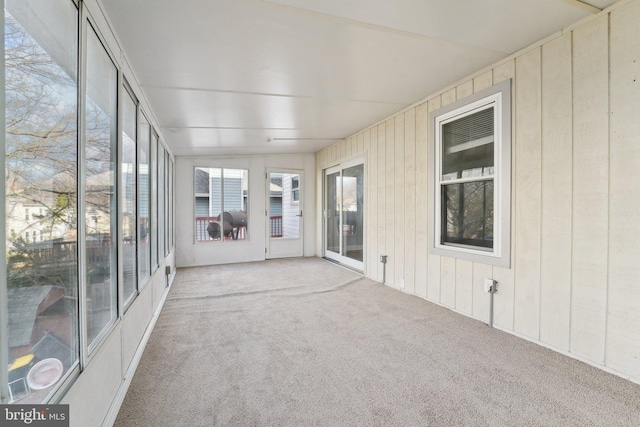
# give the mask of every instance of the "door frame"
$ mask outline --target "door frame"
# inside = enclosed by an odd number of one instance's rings
[[[304,212],[303,208],[304,204],[304,170],[300,169],[296,169],[268,167],[265,173],[265,259],[296,257],[304,257]],[[280,238],[272,238],[271,235],[269,208],[270,208],[270,173],[294,174],[299,176],[299,201],[298,199],[299,207],[299,223],[298,238],[293,238],[282,237]]]
[[[366,156],[359,156],[323,169],[322,174],[322,252],[324,257],[361,272],[365,272],[367,256],[366,255],[366,241],[367,237],[365,232],[366,228],[367,218],[366,214],[368,201],[366,196],[367,176]],[[343,233],[339,233],[339,242],[340,254],[327,249],[328,232],[329,202],[327,199],[327,175],[332,173],[339,172],[342,178],[342,170],[359,165],[363,165],[363,176],[365,181],[363,187],[363,204],[364,208],[363,215],[363,240],[362,244],[363,256],[363,261],[357,261],[342,254],[343,246]],[[342,194],[340,200],[339,230],[342,230],[343,221],[342,208]]]

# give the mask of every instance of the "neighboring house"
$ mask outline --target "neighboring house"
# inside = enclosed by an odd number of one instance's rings
[[[297,238],[299,233],[299,216],[300,212],[299,199],[299,191],[298,187],[299,183],[299,175],[283,174],[282,177],[282,205],[283,237]]]
[[[63,221],[52,221],[51,212],[56,207],[56,201],[52,195],[39,191],[26,191],[18,182],[14,180],[11,193],[6,196],[6,237],[7,249],[13,248],[16,241],[21,238],[26,244],[40,242],[63,237],[68,228]]]
[[[224,189],[222,183],[221,170],[214,168],[205,169],[203,168],[197,168],[195,178],[195,194],[196,216],[217,217],[223,209],[228,212],[231,211],[247,211],[247,197],[246,190],[242,189],[247,187],[242,172],[244,171],[229,169],[224,169]],[[224,200],[222,200],[222,194],[224,194]]]
[[[34,347],[44,339],[51,340],[45,336],[52,336],[69,348],[69,339],[71,332],[73,320],[69,311],[66,306],[65,292],[62,287],[48,285],[27,287],[9,288],[7,292],[9,316],[9,346],[10,358],[14,359],[34,352]],[[70,358],[67,353],[66,359]]]

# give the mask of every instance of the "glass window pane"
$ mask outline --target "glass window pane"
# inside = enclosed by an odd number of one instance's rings
[[[165,210],[164,208],[165,202],[164,193],[165,155],[163,146],[159,142],[158,147],[158,176],[157,180],[158,186],[158,234],[157,245],[159,261],[160,263],[164,258],[164,228],[165,217],[164,214]]]
[[[442,172],[443,180],[487,176],[493,176],[494,158],[494,133],[493,108],[487,108],[442,125],[442,145],[443,149],[442,158]]]
[[[284,233],[283,226],[283,173],[271,172],[269,174],[269,202],[268,206],[269,226],[269,234],[271,238],[282,238]]]
[[[137,109],[136,102],[127,91],[124,90],[123,111],[122,155],[121,173],[122,187],[121,199],[122,203],[122,223],[123,255],[122,253],[124,278],[123,287],[123,295],[125,303],[131,300],[136,292],[137,272],[136,274],[137,255],[136,248],[137,244],[136,189],[136,143]]]
[[[157,176],[158,164],[157,160],[158,144],[158,138],[154,131],[152,132],[150,157],[151,161],[151,168],[150,172],[151,180],[151,238],[150,247],[152,271],[158,268],[158,249],[157,245],[158,237],[158,212],[157,208],[158,204],[158,185]]]
[[[195,196],[195,237],[197,242],[232,240],[244,240],[248,239],[247,227],[248,223],[248,170],[241,169],[195,168],[194,182]]]
[[[170,221],[169,212],[169,205],[170,201],[169,194],[169,177],[170,159],[168,151],[165,150],[164,184],[164,209],[165,213],[164,218],[165,219],[164,224],[164,252],[165,258],[169,253],[169,219]]]
[[[94,31],[89,27],[87,33],[87,67],[85,172],[85,211],[86,223],[85,227],[87,307],[87,335],[90,348],[95,338],[117,317],[117,253],[113,238],[116,234],[117,216],[115,186],[115,171],[117,148],[117,71]]]
[[[340,173],[338,172],[326,175],[327,218],[327,228],[326,232],[327,240],[327,250],[337,253],[340,253],[340,212],[339,210],[341,198],[341,189],[342,187]]]
[[[2,346],[8,346],[9,366],[0,367],[8,370],[10,399],[24,403],[42,403],[66,372],[77,362],[79,337],[77,321],[78,316],[77,209],[77,31],[77,10],[72,2],[67,0],[36,1],[22,0],[6,0],[4,13],[5,79],[5,213],[7,237],[7,301],[0,301],[8,315],[8,333]],[[49,366],[45,376],[31,367],[41,362]]]
[[[149,236],[150,214],[150,188],[149,175],[150,143],[150,127],[149,123],[143,114],[140,115],[138,149],[139,149],[138,166],[138,198],[139,202],[138,217],[138,264],[140,285],[143,285],[150,278],[150,243]]]
[[[195,168],[194,182],[195,196],[195,236],[196,242],[214,241],[221,241],[222,234],[218,217],[221,212],[221,205],[219,201],[221,196],[221,181],[222,171],[218,168]]]
[[[299,196],[299,188],[298,184],[300,180],[300,174],[295,174],[284,173],[280,174],[281,178],[282,191],[281,208],[282,238],[298,238],[300,230],[300,208],[298,200],[295,198],[296,194]]]
[[[169,165],[168,184],[169,182],[168,189],[168,195],[169,199],[168,208],[168,212],[169,216],[168,221],[169,228],[168,233],[169,245],[169,249],[173,248],[173,211],[174,207],[173,202],[173,177],[174,165],[173,160],[170,160]]]
[[[230,229],[230,235],[224,234],[229,237],[233,240],[243,240],[248,238],[246,228],[248,220],[247,212],[248,194],[248,171],[240,169],[223,169],[223,189],[224,199],[222,207],[223,209],[223,218],[219,216],[218,220],[223,222],[223,229]]]
[[[342,170],[342,204],[343,224],[342,228],[343,240],[343,255],[358,261],[363,261],[364,213],[364,165],[362,164]]]
[[[493,248],[493,197],[494,189],[493,180],[442,185],[442,216],[443,220],[442,243],[454,243]]]

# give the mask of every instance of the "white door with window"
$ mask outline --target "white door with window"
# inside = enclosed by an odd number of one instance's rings
[[[303,171],[299,170],[275,169],[268,169],[266,175],[266,207],[265,211],[266,221],[266,258],[303,257],[303,252],[303,184]]]
[[[364,271],[364,172],[364,164],[362,159],[356,159],[325,170],[324,195],[324,254],[326,258],[334,260],[360,271]]]

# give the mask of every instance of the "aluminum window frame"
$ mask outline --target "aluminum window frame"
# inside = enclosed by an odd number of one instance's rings
[[[429,251],[434,254],[507,268],[511,266],[511,127],[512,120],[511,80],[507,80],[432,112],[429,117],[430,131],[429,158],[430,183],[429,188],[429,212],[431,219],[429,223]],[[444,125],[474,113],[489,108],[494,108],[494,172],[492,177],[459,178],[454,180],[442,180],[443,146],[442,131]],[[493,247],[489,248],[465,244],[445,243],[442,238],[442,187],[447,184],[460,184],[468,182],[485,181],[492,178],[494,185]]]
[[[219,165],[194,165],[192,177],[192,201],[193,211],[192,243],[195,245],[208,245],[212,246],[233,243],[233,245],[240,245],[250,243],[251,237],[245,228],[246,237],[240,240],[233,240],[225,242],[224,236],[221,236],[220,240],[198,240],[196,220],[197,216],[196,200],[199,194],[204,193],[197,193],[195,179],[198,169],[219,169],[221,174],[220,189],[221,214],[225,212],[224,203],[225,194],[224,193],[224,176],[225,170],[240,170],[246,172],[247,180],[247,198],[246,207],[247,221],[249,222],[251,199],[251,168],[247,165],[241,165],[237,166],[229,165],[225,166]]]

